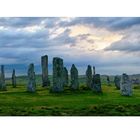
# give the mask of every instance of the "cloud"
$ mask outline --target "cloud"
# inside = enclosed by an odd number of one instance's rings
[[[120,17],[110,17],[106,18],[102,17],[75,17],[70,18],[48,17],[49,18],[43,17],[44,18],[36,17],[25,17],[23,18],[17,17],[15,18],[0,18],[0,59],[1,63],[8,65],[8,64],[15,65],[27,65],[32,62],[39,66],[40,62],[40,57],[43,55],[48,54],[49,58],[49,64],[52,64],[52,60],[54,56],[63,57],[65,66],[71,66],[72,63],[74,63],[79,67],[84,70],[88,64],[95,65],[99,71],[99,72],[103,73],[108,71],[114,73],[121,72],[125,70],[124,66],[129,67],[133,66],[134,67],[138,66],[139,62],[139,55],[134,54],[140,52],[139,42],[140,34],[139,32],[140,28],[140,17],[126,17],[128,18]],[[116,67],[121,69],[117,72]],[[128,59],[130,60],[128,63]]]
[[[45,28],[50,28],[56,26],[60,18],[56,17],[46,17],[48,18],[44,17],[7,17],[5,18],[0,18],[0,26],[8,27],[13,28],[22,28],[30,26],[41,25],[47,27]]]
[[[64,31],[56,35],[56,36],[52,38],[51,37],[52,33],[50,33],[48,28],[45,27],[47,26],[39,26],[41,28],[37,28],[39,27],[37,26],[31,26],[31,22],[28,27],[26,23],[26,28],[24,25],[21,29],[21,26],[16,27],[16,25],[14,28],[9,26],[4,28],[0,30],[0,49],[1,49],[0,53],[0,57],[4,60],[3,63],[8,64],[18,63],[22,64],[27,63],[25,64],[32,62],[36,63],[40,63],[40,59],[41,55],[45,54],[52,54],[52,56],[57,55],[58,51],[60,51],[63,46],[68,45],[70,46],[71,45],[75,43],[76,39],[72,37],[69,36],[69,34],[70,30],[62,30]],[[53,29],[55,30],[55,26]],[[57,51],[56,53],[55,51],[56,49]],[[35,22],[34,20],[33,24]],[[13,60],[15,61],[10,61]]]
[[[40,24],[41,20],[45,19],[44,18],[32,17],[21,17],[23,18],[17,17],[8,17],[10,18],[7,17],[5,18],[0,18],[0,26],[11,27],[19,28],[33,25],[36,25]]]
[[[78,17],[80,18],[75,18],[70,22],[66,22],[64,21],[60,23],[60,26],[70,26],[79,25],[77,24],[82,25],[91,25],[91,26],[93,25],[99,28],[106,28],[110,30],[123,30],[127,28],[129,28],[135,25],[139,25],[140,23],[140,17],[116,17],[118,18],[114,17]]]
[[[75,55],[73,57],[80,56],[81,61],[82,61],[81,57],[86,53],[90,52],[90,51],[102,46],[106,46],[108,41],[107,40],[107,39],[110,35],[111,37],[116,36],[113,32],[108,31],[104,29],[100,30],[90,26],[84,25],[80,25],[65,27],[61,27],[61,23],[66,22],[70,24],[74,20],[79,19],[77,18],[23,18],[1,18],[0,22],[3,27],[0,31],[0,50],[1,48],[0,56],[4,58],[8,57],[9,58],[14,59],[15,64],[16,63],[27,63],[32,62],[39,63],[40,59],[40,56],[46,53],[46,54],[50,54],[51,56],[55,56],[60,55],[58,56],[64,57],[68,55],[72,57],[73,54]],[[90,21],[90,18],[86,19]],[[11,63],[12,62],[7,60],[8,62]],[[31,56],[30,54],[32,54],[32,58]],[[95,20],[97,20],[96,17]],[[110,38],[109,41],[111,40]]]
[[[105,50],[115,51],[119,51],[132,52],[130,53],[140,51],[140,41],[134,42],[132,42],[128,40],[122,39],[122,40],[111,44],[109,47],[105,48]]]
[[[106,51],[117,51],[129,53],[140,53],[140,42],[139,37],[140,39],[140,35],[139,28],[140,30],[140,25],[136,25],[124,31],[123,35],[124,33],[124,35],[122,39],[118,41],[113,42],[112,44],[104,49]]]

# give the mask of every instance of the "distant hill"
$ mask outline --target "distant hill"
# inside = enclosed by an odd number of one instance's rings
[[[26,85],[28,80],[27,77],[28,76],[17,76],[17,84],[20,85]],[[84,85],[86,82],[85,75],[79,75],[79,81],[80,85]],[[36,83],[39,85],[43,84],[42,83],[42,78],[40,74],[38,75],[36,75]],[[136,78],[140,80],[140,74],[132,74],[134,75],[130,75],[131,80],[132,79],[136,79]],[[106,82],[106,76],[108,75],[101,75],[101,80],[102,84],[105,84]],[[109,75],[111,83],[114,83],[114,77],[116,76],[112,75],[110,77]],[[6,82],[7,84],[11,84],[11,78],[6,78]],[[52,75],[49,75],[49,78],[52,84]],[[69,83],[70,81],[70,75],[69,77]]]

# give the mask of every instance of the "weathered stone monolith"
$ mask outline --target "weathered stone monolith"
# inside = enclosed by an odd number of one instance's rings
[[[86,82],[87,88],[91,89],[92,85],[92,69],[90,65],[88,65],[86,72]]]
[[[0,78],[0,90],[5,91],[6,89],[5,77],[4,66],[5,65],[1,65],[1,69]]]
[[[74,64],[73,63],[70,71],[71,77],[71,86],[70,86],[72,90],[76,90],[79,89],[79,85],[78,76],[78,71]]]
[[[110,86],[111,84],[110,85],[110,80],[109,76],[105,77],[107,78],[107,85]]]
[[[56,57],[54,58],[53,59],[53,84],[52,91],[55,92],[62,92],[64,90],[63,77],[63,59]]]
[[[16,86],[16,80],[15,69],[13,69],[12,76],[12,85],[14,89]]]
[[[130,79],[128,75],[124,73],[123,75],[122,73],[120,85],[121,95],[128,96],[132,96],[132,84]]]
[[[114,82],[117,90],[118,89],[119,91],[120,87],[120,78],[121,80],[120,76],[115,76],[114,78]]]
[[[27,91],[31,92],[35,92],[36,90],[36,83],[35,78],[34,65],[32,62],[29,66],[28,71],[28,80]]]
[[[41,59],[42,73],[42,87],[46,87],[50,86],[50,82],[48,76],[48,56],[46,55],[44,56],[42,56]]]
[[[64,86],[68,86],[68,71],[66,67],[64,67],[63,70],[63,82]]]
[[[95,75],[95,66],[93,66],[93,75]]]
[[[100,74],[95,74],[94,76],[93,74],[92,85],[92,90],[98,93],[102,93],[101,83]]]

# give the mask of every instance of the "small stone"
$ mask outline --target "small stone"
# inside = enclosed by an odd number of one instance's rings
[[[137,77],[136,79],[132,79],[132,84],[134,84],[139,85],[140,83],[140,81]]]
[[[121,80],[120,76],[115,76],[114,81],[115,85],[118,90],[120,89],[120,78]]]
[[[132,84],[130,79],[128,75],[124,73],[123,75],[122,73],[120,85],[121,94],[125,96],[132,96]]]
[[[70,86],[72,90],[76,90],[79,89],[79,85],[78,76],[78,71],[74,64],[73,63],[70,71],[71,75],[71,86]]]
[[[92,85],[92,90],[98,93],[102,93],[101,83],[100,74],[95,74],[94,76],[93,74]]]
[[[110,86],[111,84],[110,83],[110,79],[108,75],[107,78],[107,85]]]

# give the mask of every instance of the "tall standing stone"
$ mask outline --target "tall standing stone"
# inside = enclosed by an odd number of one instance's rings
[[[5,77],[4,66],[5,65],[1,65],[1,69],[0,78],[0,90],[5,91],[6,89]]]
[[[90,65],[88,65],[86,72],[86,83],[87,87],[91,89],[92,85],[92,69]]]
[[[101,83],[100,74],[95,74],[94,76],[93,74],[92,87],[93,91],[97,92],[98,93],[102,93]]]
[[[93,75],[95,75],[95,66],[93,66]]]
[[[123,75],[122,73],[120,85],[121,94],[125,96],[132,96],[132,84],[130,79],[128,75],[124,73]]]
[[[79,85],[78,76],[78,71],[74,64],[73,63],[70,71],[71,75],[71,88],[72,90],[76,90],[79,89]]]
[[[12,76],[12,85],[14,89],[16,86],[16,80],[15,69],[13,69]]]
[[[46,55],[44,56],[42,56],[41,59],[42,73],[42,87],[46,87],[50,85],[50,82],[48,76],[48,56]]]
[[[115,85],[118,90],[120,89],[120,80],[121,80],[120,76],[115,76],[114,81]]]
[[[36,90],[36,83],[35,78],[34,65],[32,62],[29,66],[28,71],[28,80],[27,91],[31,92],[35,92]]]
[[[66,67],[64,67],[63,70],[63,80],[64,84],[63,82],[64,86],[68,86],[68,71]]]
[[[64,90],[63,79],[63,59],[56,57],[54,58],[53,59],[53,84],[52,91],[55,92],[60,92]]]

